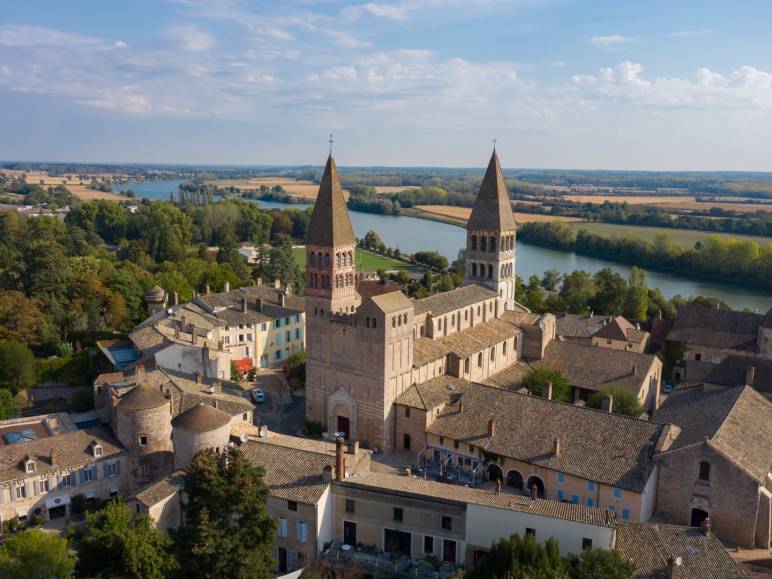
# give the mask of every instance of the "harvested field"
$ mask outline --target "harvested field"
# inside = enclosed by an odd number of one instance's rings
[[[675,244],[690,248],[698,241],[702,240],[711,235],[741,240],[751,240],[763,245],[772,242],[772,238],[723,233],[671,228],[650,227],[594,222],[583,222],[581,223],[572,223],[571,226],[575,231],[582,230],[605,237],[636,238],[652,242],[657,234],[664,233],[670,236]]]
[[[386,194],[399,193],[406,190],[417,189],[419,188],[415,186],[374,186],[378,194]]]
[[[417,205],[415,208],[428,214],[463,221],[467,221],[471,212],[471,208],[453,206],[435,205]],[[556,221],[567,222],[575,222],[582,221],[578,218],[572,217],[546,215],[523,213],[515,213],[515,218],[518,223],[535,222],[552,222]]]
[[[281,185],[288,194],[305,199],[314,200],[318,192],[319,185],[310,181],[284,178],[254,178],[250,179],[231,179],[219,180],[215,182],[217,186],[227,187],[232,186],[241,189],[257,189],[263,185],[270,187],[277,185]],[[345,196],[348,197],[347,191]]]
[[[647,205],[654,206],[664,209],[701,210],[708,210],[714,207],[726,210],[732,210],[740,212],[754,212],[758,210],[772,211],[772,204],[752,203],[739,203],[723,200],[719,202],[699,202],[692,196],[651,196],[597,195],[566,195],[560,197],[567,200],[584,203],[602,204],[607,201],[614,203],[627,203],[631,205]]]
[[[30,171],[26,173],[26,182],[32,185],[39,185],[44,188],[47,187],[61,185],[65,186],[72,194],[80,199],[88,201],[100,199],[118,201],[124,201],[128,198],[113,193],[94,190],[87,187],[92,175],[88,175],[86,179],[81,180],[78,174],[69,174],[61,176],[51,177],[46,172]],[[20,178],[25,172],[13,170],[3,170],[4,173],[14,178]],[[126,175],[102,174],[92,176],[99,178],[115,179],[117,177],[124,179]]]

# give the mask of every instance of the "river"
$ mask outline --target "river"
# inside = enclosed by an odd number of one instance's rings
[[[357,237],[362,237],[370,230],[376,230],[387,245],[408,253],[424,250],[436,250],[451,261],[457,257],[459,249],[465,247],[465,231],[461,227],[428,220],[404,216],[391,216],[351,211],[351,220]],[[660,289],[668,299],[678,294],[685,297],[699,295],[719,298],[737,309],[750,308],[765,312],[772,306],[772,291],[698,279],[692,277],[647,270],[649,285]],[[542,275],[545,270],[553,269],[565,274],[579,268],[592,272],[608,267],[627,278],[631,266],[524,243],[517,241],[516,271],[526,281],[532,275]],[[175,190],[180,181],[157,181],[151,182],[122,184],[119,189],[133,189],[139,197],[168,200],[170,190]],[[306,208],[308,204],[288,204],[264,201],[259,201],[260,206],[267,209]]]

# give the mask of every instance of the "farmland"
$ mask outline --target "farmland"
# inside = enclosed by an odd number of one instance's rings
[[[754,212],[760,210],[772,211],[772,204],[756,203],[741,203],[724,200],[705,202],[697,201],[694,196],[640,195],[563,195],[559,198],[574,202],[600,204],[605,202],[616,203],[626,203],[630,205],[643,205],[655,207],[666,210],[675,209],[704,211],[713,208],[744,212]],[[737,198],[737,200],[745,200],[745,198]]]
[[[356,248],[356,267],[368,271],[375,271],[382,269],[386,271],[390,271],[402,269],[409,269],[413,266],[409,263],[384,256],[360,248]],[[300,267],[304,270],[306,259],[305,247],[293,247],[293,257]]]
[[[695,243],[711,235],[716,235],[720,237],[745,240],[752,240],[762,244],[766,242],[772,243],[772,238],[734,234],[670,228],[633,226],[596,222],[579,222],[569,224],[575,230],[584,230],[605,237],[617,237],[638,238],[649,242],[653,241],[656,235],[662,233],[668,234],[674,242],[684,247],[693,247]]]
[[[87,184],[92,176],[88,175],[86,180],[81,180],[79,175],[73,174],[53,177],[44,172],[36,171],[25,172],[19,171],[5,170],[4,173],[15,178],[26,174],[26,182],[32,185],[39,185],[44,188],[59,185],[63,185],[75,196],[86,201],[101,199],[120,201],[126,200],[127,198],[113,193],[100,191],[88,188]],[[99,178],[113,179],[117,176],[108,174],[93,175]]]
[[[416,209],[428,214],[435,216],[443,217],[463,222],[467,221],[471,212],[471,208],[442,205],[417,205]],[[545,215],[524,213],[514,213],[516,221],[520,223],[531,222],[551,222],[555,221],[568,222],[573,222],[580,221],[578,218],[572,217]]]
[[[222,187],[234,187],[241,190],[252,189],[257,189],[262,186],[266,186],[271,188],[277,185],[281,186],[285,192],[293,196],[310,201],[315,200],[319,188],[319,184],[312,181],[291,178],[269,177],[257,177],[249,179],[224,179],[215,181],[216,185]],[[378,194],[391,194],[396,193],[413,188],[404,186],[376,186],[375,188]],[[344,189],[344,196],[348,199],[349,195],[348,191]]]

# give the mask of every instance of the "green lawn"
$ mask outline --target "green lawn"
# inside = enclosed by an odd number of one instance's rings
[[[669,228],[649,227],[593,222],[566,223],[576,231],[583,229],[589,232],[606,237],[635,237],[652,242],[657,234],[664,233],[670,235],[674,242],[689,248],[693,247],[696,242],[703,239],[709,235],[717,235],[723,237],[755,241],[761,244],[772,243],[772,238],[715,232],[708,232],[692,230]]]
[[[355,253],[356,266],[367,271],[376,271],[379,269],[383,269],[387,271],[402,269],[409,269],[414,266],[406,262],[401,261],[367,251],[360,248],[356,248]],[[306,258],[305,247],[293,247],[293,256],[300,267],[304,270]]]

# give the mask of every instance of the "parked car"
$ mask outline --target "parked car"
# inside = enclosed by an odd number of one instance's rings
[[[264,392],[261,388],[256,388],[251,391],[252,398],[255,403],[264,403],[266,400],[266,396]]]
[[[670,383],[665,383],[663,387],[663,392],[667,394],[671,393],[673,389],[673,385]]]

